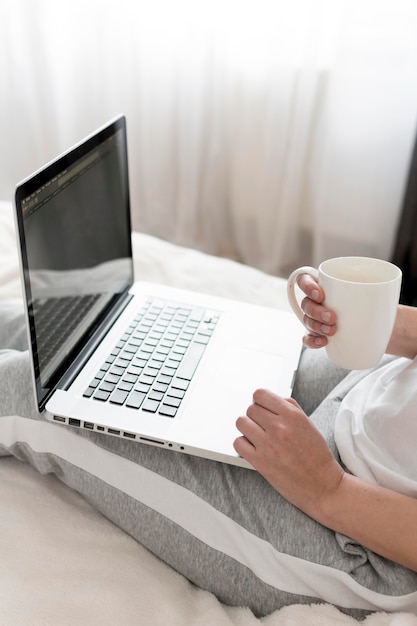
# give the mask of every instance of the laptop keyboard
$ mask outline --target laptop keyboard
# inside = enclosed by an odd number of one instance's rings
[[[83,395],[96,401],[107,402],[173,418],[176,415],[200,360],[210,340],[219,318],[218,312],[196,307],[192,307],[169,301],[149,298],[135,317],[88,386]]]

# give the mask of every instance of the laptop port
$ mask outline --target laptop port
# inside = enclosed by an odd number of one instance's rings
[[[84,428],[91,430],[95,429],[94,428],[94,424],[89,422],[84,422]]]
[[[102,426],[97,425],[99,426],[97,426],[97,431],[99,431],[104,432],[105,430],[106,429]]]
[[[54,415],[53,418],[54,421],[62,423],[65,423],[65,418],[61,416]]]
[[[68,420],[69,425],[73,426],[77,426],[79,427],[81,423],[79,419],[71,418],[69,418],[69,422]]]
[[[128,432],[125,432],[124,430],[123,435],[125,437],[131,439],[135,439],[136,437],[136,435],[132,433]]]
[[[139,437],[140,440],[146,442],[153,444],[165,445],[163,441],[159,441],[154,439],[146,438],[148,437],[141,437],[143,436]]]
[[[111,434],[116,435],[120,435],[120,430],[117,430],[112,428],[108,428],[108,433]]]

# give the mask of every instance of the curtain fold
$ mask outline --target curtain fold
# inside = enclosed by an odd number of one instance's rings
[[[327,257],[342,254],[362,254],[390,258],[415,131],[417,115],[417,38],[417,3],[413,0],[188,0],[73,0],[65,5],[55,0],[2,0],[0,7],[0,199],[11,200],[15,183],[121,111],[127,114],[133,227],[181,244],[232,257],[275,274],[284,274],[300,263],[317,263]]]

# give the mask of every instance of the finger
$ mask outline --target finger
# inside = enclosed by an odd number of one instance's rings
[[[254,422],[261,428],[265,431],[264,424],[269,422],[270,415],[269,415],[270,411],[254,401],[254,403],[248,407],[246,414],[247,418]]]
[[[238,418],[236,422],[236,426],[240,433],[249,441],[256,447],[264,436],[265,432],[256,419],[251,418],[247,415]]]
[[[337,328],[335,324],[328,324],[317,321],[312,319],[307,316],[304,316],[304,326],[311,332],[308,334],[316,335],[321,336],[319,335],[330,337],[328,336],[333,336],[336,332]]]
[[[287,409],[288,401],[284,398],[267,389],[258,389],[253,393],[254,406],[253,404],[255,414],[261,421],[261,426],[264,421],[269,421],[271,418],[271,414],[276,416],[279,415]]]
[[[301,307],[304,313],[307,318],[320,324],[334,325],[336,322],[336,315],[334,311],[330,309],[325,307],[321,304],[317,304],[308,297],[305,297],[301,303]]]
[[[303,338],[303,344],[307,347],[311,349],[316,349],[321,348],[327,346],[328,340],[325,336],[321,335],[317,335],[313,333],[308,333]]]
[[[324,302],[325,295],[322,288],[313,277],[308,274],[301,274],[298,278],[297,283],[301,290],[312,300],[318,303]]]
[[[244,437],[239,437],[234,441],[233,445],[235,450],[241,457],[245,459],[249,462],[251,462],[251,460],[254,456],[256,452],[255,447]]]
[[[301,407],[299,403],[294,399],[296,398],[288,397],[290,398],[286,398],[287,403],[291,404],[295,407],[301,409]]]

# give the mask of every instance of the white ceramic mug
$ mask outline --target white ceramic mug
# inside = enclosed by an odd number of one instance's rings
[[[297,300],[295,286],[300,275],[309,274],[316,279],[323,289],[325,294],[324,305],[335,312],[337,316],[337,330],[334,336],[328,338],[328,343],[325,349],[328,357],[337,366],[348,369],[367,369],[376,365],[384,354],[393,330],[399,298],[402,274],[398,267],[384,260],[362,257],[340,257],[324,261],[317,269],[307,266],[296,269],[289,277],[287,287],[288,299],[296,315],[303,323],[304,315]]]

